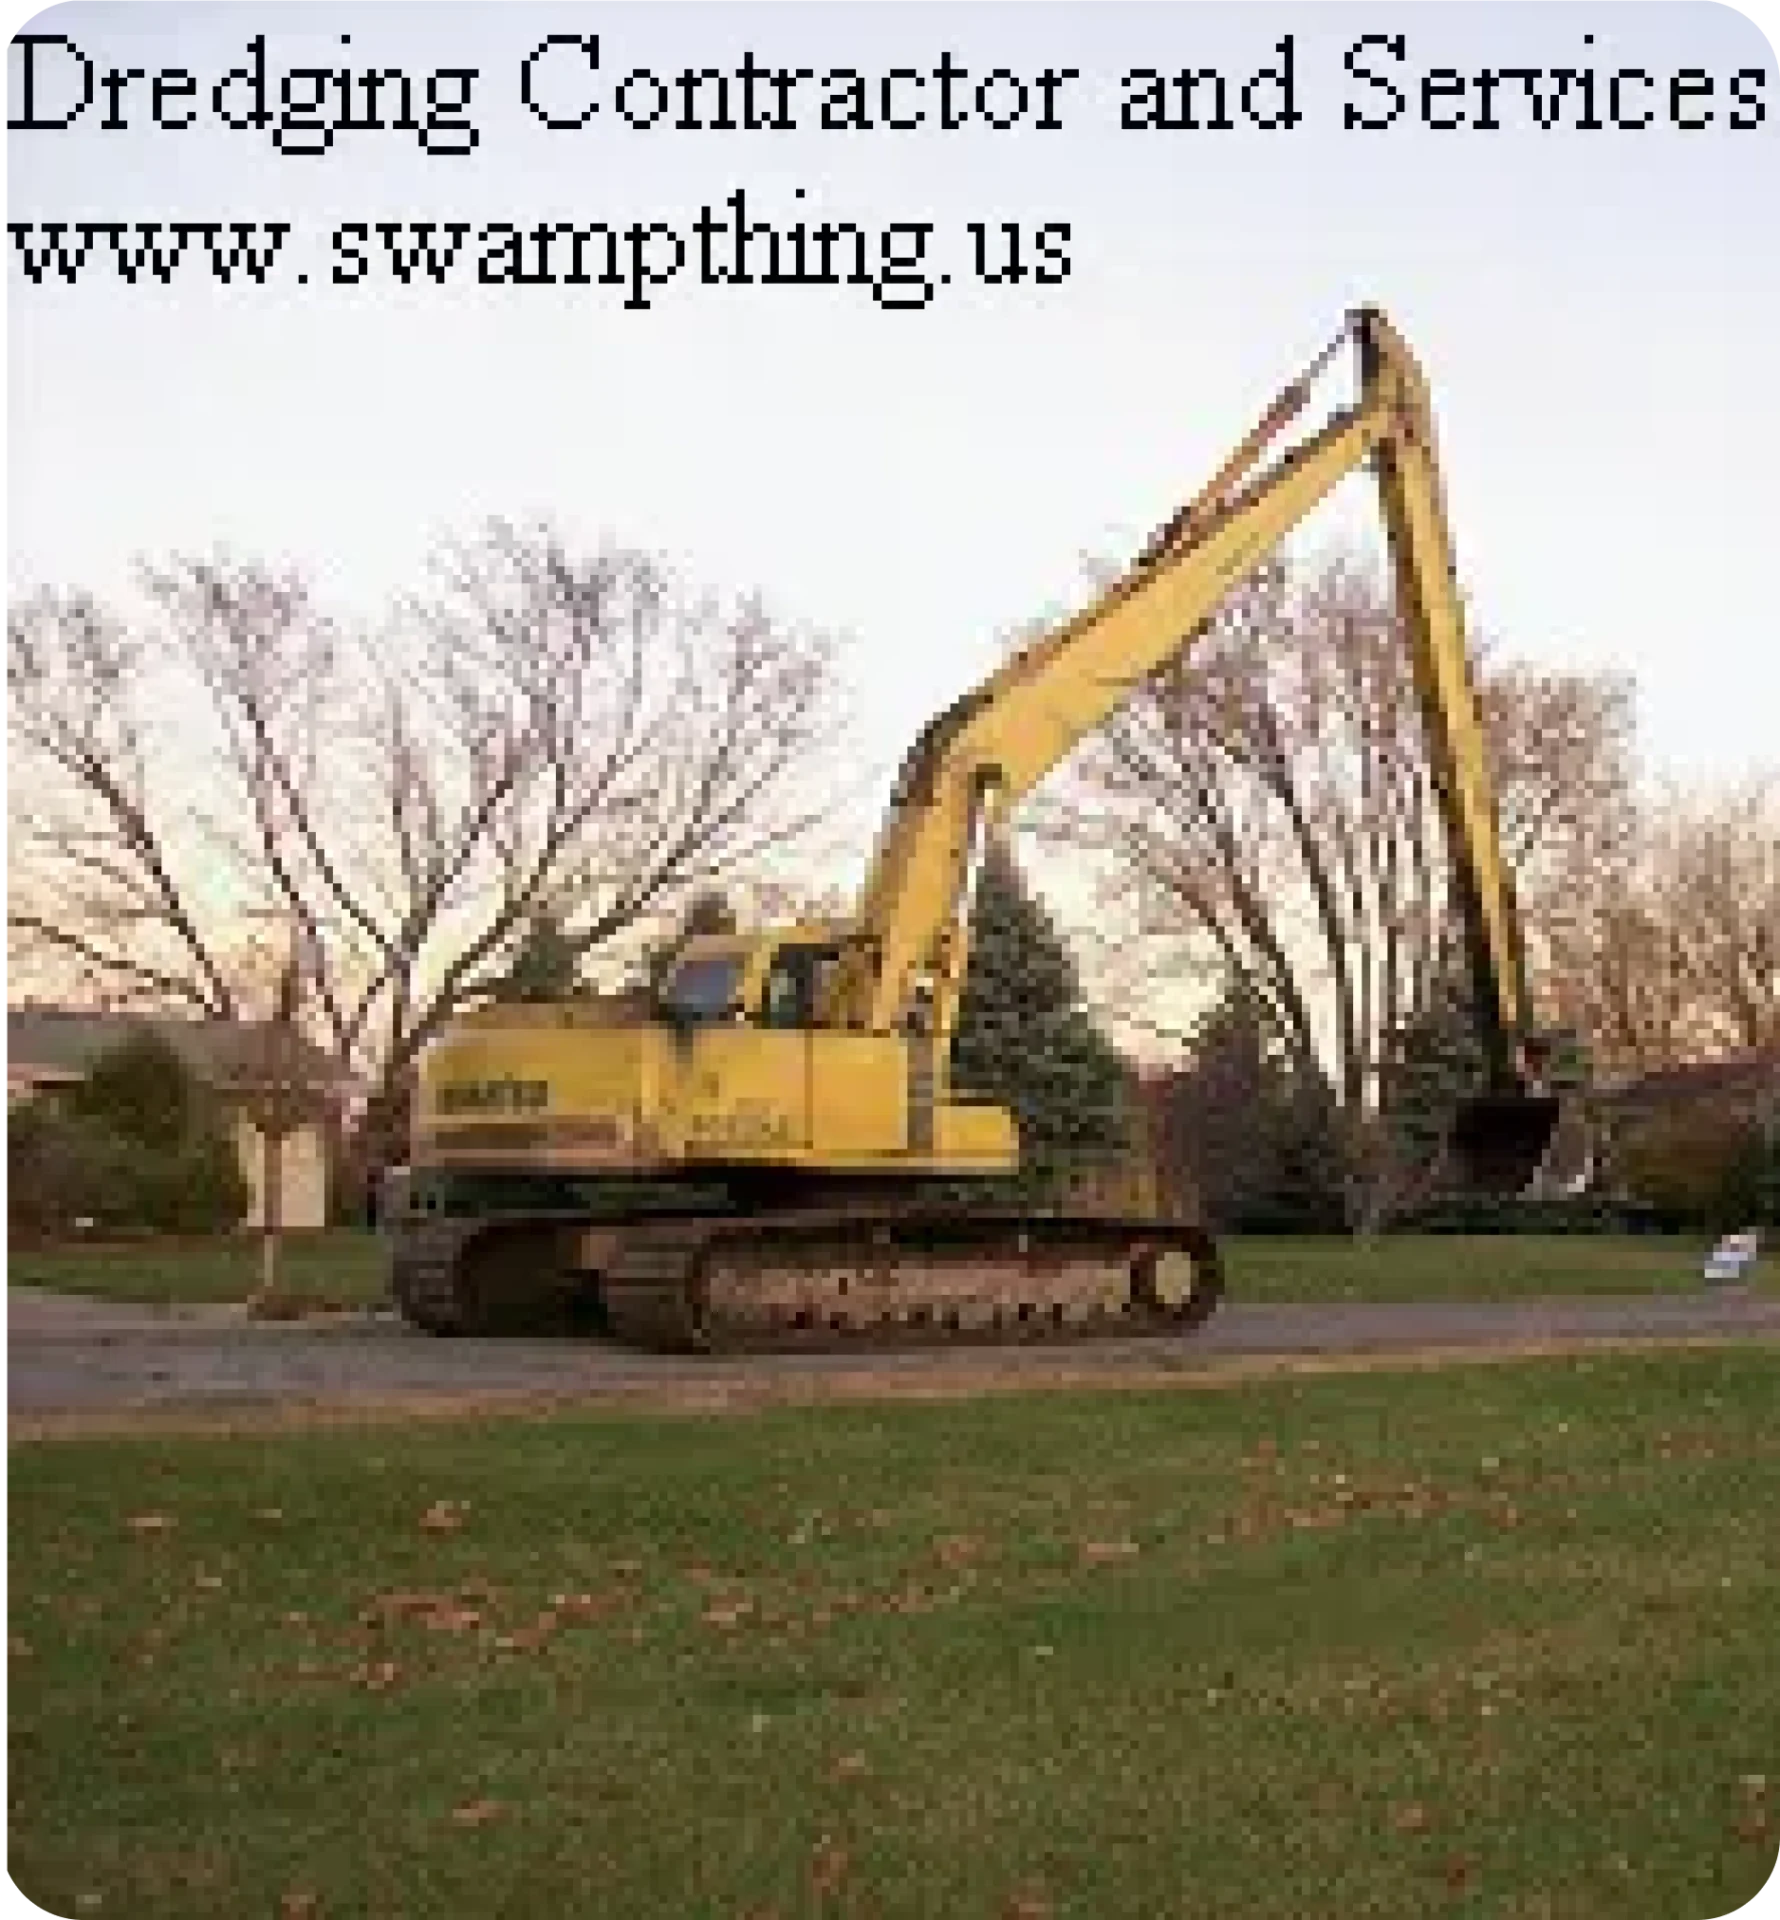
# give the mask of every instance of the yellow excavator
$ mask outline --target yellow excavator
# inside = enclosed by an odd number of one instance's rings
[[[390,1290],[408,1320],[436,1334],[493,1329],[579,1292],[621,1341],[673,1351],[911,1336],[922,1342],[1193,1329],[1211,1313],[1223,1289],[1215,1245],[1176,1209],[1027,1210],[969,1202],[970,1186],[1017,1170],[1020,1150],[1011,1115],[949,1084],[949,1051],[968,959],[970,893],[985,839],[1047,772],[1162,670],[1178,671],[1225,596],[1350,472],[1369,462],[1377,480],[1484,1038],[1487,1078],[1455,1118],[1448,1150],[1462,1186],[1516,1192],[1536,1169],[1557,1119],[1529,1019],[1521,940],[1463,629],[1424,375],[1381,312],[1360,308],[1302,377],[1285,389],[1204,490],[1160,529],[1124,576],[929,722],[907,756],[852,920],[688,940],[651,995],[480,1008],[460,1017],[421,1064],[407,1191],[394,1227]],[[1358,397],[1289,449],[1273,450],[1347,340],[1358,344]]]

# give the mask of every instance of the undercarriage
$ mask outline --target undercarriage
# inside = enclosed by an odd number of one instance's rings
[[[615,1217],[610,1207],[469,1215],[410,1213],[397,1225],[390,1289],[407,1320],[436,1335],[516,1331],[577,1317],[629,1345],[665,1351],[706,1352],[868,1343],[930,1345],[1189,1332],[1211,1315],[1223,1290],[1220,1264],[1210,1236],[1184,1221],[880,1202],[874,1207],[832,1205]]]

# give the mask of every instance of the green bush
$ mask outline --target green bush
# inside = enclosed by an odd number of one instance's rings
[[[105,1236],[136,1233],[194,1234],[232,1229],[245,1214],[250,1196],[232,1144],[218,1128],[201,1128],[173,1147],[155,1148],[120,1135],[86,1114],[46,1098],[13,1110],[8,1129],[9,1231],[21,1240],[62,1238],[85,1231]]]
[[[9,1224],[15,1235],[54,1238],[80,1231],[108,1233],[138,1229],[142,1182],[137,1168],[146,1151],[83,1113],[48,1098],[16,1111],[9,1129]]]
[[[142,1028],[116,1043],[94,1061],[83,1080],[67,1090],[65,1098],[69,1111],[99,1125],[120,1138],[153,1149],[176,1150],[201,1128],[215,1119],[206,1093],[175,1048],[153,1029]]]
[[[14,1108],[8,1119],[9,1231],[20,1239],[60,1238],[80,1232],[194,1234],[232,1229],[244,1216],[251,1196],[218,1104],[169,1045],[154,1034],[134,1035],[96,1062],[86,1078],[62,1096],[41,1098]]]
[[[1746,1130],[1741,1146],[1728,1164],[1722,1190],[1721,1209],[1725,1224],[1734,1228],[1755,1225],[1780,1227],[1780,1124],[1765,1129],[1757,1123]]]
[[[1446,1197],[1392,1219],[1389,1230],[1421,1234],[1479,1235],[1566,1235],[1678,1230],[1690,1224],[1685,1218],[1667,1216],[1663,1210],[1592,1195],[1542,1198],[1478,1194]]]
[[[99,1224],[92,1202],[114,1189],[105,1165],[116,1144],[112,1136],[52,1098],[43,1098],[18,1104],[9,1111],[7,1140],[9,1233],[16,1240],[48,1239],[69,1232],[83,1217]]]
[[[1715,1232],[1774,1220],[1774,1147],[1754,1118],[1736,1111],[1691,1110],[1651,1116],[1632,1125],[1612,1149],[1612,1167],[1617,1184],[1633,1199],[1692,1228]]]
[[[250,1195],[233,1143],[218,1130],[202,1129],[171,1153],[154,1151],[131,1143],[126,1156],[126,1177],[134,1193],[134,1211],[141,1226],[154,1233],[191,1234],[229,1230],[238,1225],[247,1211]]]

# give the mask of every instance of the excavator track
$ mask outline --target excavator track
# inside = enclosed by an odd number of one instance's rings
[[[404,1319],[436,1336],[521,1331],[545,1321],[558,1321],[575,1294],[572,1262],[583,1231],[579,1220],[553,1215],[470,1218],[434,1217],[402,1222],[396,1236],[390,1268],[390,1292]]]
[[[981,1344],[1191,1332],[1214,1312],[1224,1284],[1215,1245],[1201,1230],[1179,1222],[1095,1217],[913,1211],[880,1215],[797,1211],[783,1214],[669,1218],[598,1229],[604,1248],[599,1273],[581,1271],[590,1223],[553,1215],[406,1222],[397,1239],[390,1289],[404,1317],[424,1331],[447,1336],[521,1329],[581,1290],[597,1289],[604,1326],[621,1344],[665,1352],[769,1351],[860,1346]]]
[[[1222,1292],[1221,1269],[1210,1237],[1182,1223],[1081,1217],[915,1213],[883,1217],[790,1215],[655,1223],[627,1235],[600,1283],[607,1325],[623,1343],[663,1351],[725,1352],[887,1345],[929,1346],[1190,1332],[1211,1315]]]

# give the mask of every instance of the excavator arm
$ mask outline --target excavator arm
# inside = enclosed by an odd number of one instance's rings
[[[1431,770],[1448,840],[1456,900],[1472,970],[1475,1003],[1484,1038],[1488,1080],[1492,1090],[1511,1091],[1520,1081],[1517,1044],[1525,1032],[1529,1011],[1520,922],[1502,849],[1481,713],[1471,671],[1431,427],[1431,410],[1418,366],[1381,316],[1364,314],[1359,336],[1364,381],[1395,380],[1403,393],[1395,430],[1380,442],[1375,459],[1383,516],[1424,724]]]
[[[828,1024],[871,1032],[901,1031],[925,996],[928,1030],[943,1039],[954,1023],[968,952],[967,902],[973,863],[986,831],[1170,660],[1183,656],[1228,594],[1346,475],[1369,461],[1376,475],[1485,1041],[1489,1092],[1504,1101],[1499,1127],[1523,1089],[1518,1049],[1528,1012],[1519,923],[1500,843],[1480,707],[1470,669],[1425,380],[1410,350],[1378,309],[1360,308],[1308,372],[1285,390],[1206,489],[1157,534],[1131,569],[1068,622],[1011,656],[991,677],[928,724],[905,760],[863,890],[828,1012]],[[1359,397],[1300,444],[1263,466],[1268,450],[1307,403],[1313,381],[1348,336],[1359,345]],[[1535,1129],[1548,1130],[1543,1114],[1524,1116]]]

